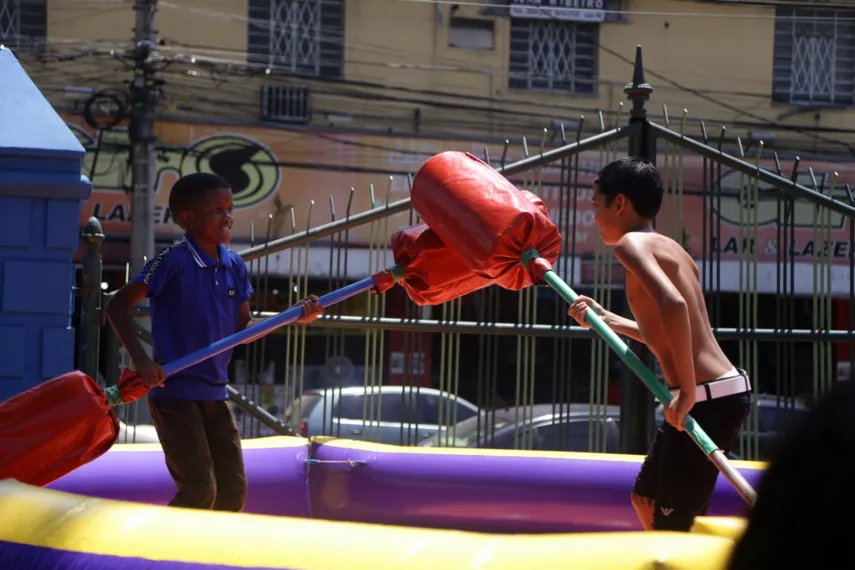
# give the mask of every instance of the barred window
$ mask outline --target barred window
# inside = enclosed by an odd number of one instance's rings
[[[509,88],[522,89],[558,91],[576,93],[594,93],[597,81],[597,51],[599,31],[599,24],[547,20],[511,18],[509,69]]]
[[[22,49],[42,45],[46,32],[46,0],[0,0],[0,43],[14,49]]]
[[[249,0],[248,49],[248,61],[279,69],[293,74],[314,77],[341,77],[343,69],[344,13],[343,0]]]
[[[855,11],[801,10],[778,8],[776,14],[773,73],[773,100],[796,104],[821,105],[848,105],[853,103],[855,67]]]

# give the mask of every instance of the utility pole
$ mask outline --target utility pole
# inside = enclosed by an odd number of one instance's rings
[[[134,61],[134,75],[130,87],[130,135],[132,166],[131,245],[130,271],[132,276],[141,270],[146,260],[150,260],[154,253],[155,234],[154,229],[154,175],[155,111],[157,103],[157,87],[152,62],[157,43],[155,25],[156,0],[134,0],[135,22],[134,34],[135,46],[133,53]]]
[[[153,64],[157,42],[155,26],[156,0],[134,0],[135,21],[134,34],[135,47],[133,51],[134,73],[129,89],[130,113],[129,137],[131,146],[132,176],[130,277],[136,275],[154,255],[155,234],[154,229],[154,209],[155,175],[154,171],[155,117],[158,84]],[[151,423],[147,406],[135,406],[131,417],[124,417],[129,424]],[[151,330],[150,316],[135,320],[146,330]],[[127,359],[124,365],[134,368],[124,350],[123,359]],[[148,305],[148,299],[143,299],[138,305]],[[151,347],[145,350],[152,356]]]

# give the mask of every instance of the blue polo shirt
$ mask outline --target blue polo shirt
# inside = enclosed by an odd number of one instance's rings
[[[152,334],[155,361],[163,365],[205,347],[238,331],[240,305],[251,297],[253,291],[245,264],[241,257],[222,244],[218,246],[218,261],[211,259],[198,245],[188,233],[183,240],[160,251],[133,280],[149,286]],[[162,387],[156,387],[150,391],[150,397],[159,400],[173,399],[216,400],[227,399],[228,368],[233,350],[228,350],[169,377]]]

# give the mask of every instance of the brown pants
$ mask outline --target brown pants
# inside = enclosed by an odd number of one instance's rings
[[[246,503],[247,485],[240,436],[229,400],[209,401],[181,400],[169,400],[157,401],[149,398],[149,407],[154,425],[164,451],[166,464],[178,490],[168,505],[178,507],[237,512],[242,510]]]

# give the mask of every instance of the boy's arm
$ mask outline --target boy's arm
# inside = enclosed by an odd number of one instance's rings
[[[241,303],[239,310],[239,314],[238,331],[241,331],[254,324],[259,321],[253,322],[251,314],[250,306],[248,300]]]
[[[583,295],[576,298],[568,310],[568,314],[584,327],[589,327],[590,323],[585,320],[587,311],[591,310],[600,317],[607,326],[618,334],[632,338],[640,342],[645,343],[636,322],[618,315],[604,308],[592,298]]]
[[[147,296],[150,290],[148,286],[135,280],[128,283],[116,292],[105,307],[105,314],[121,344],[128,352],[135,365],[144,362],[148,357],[133,326],[129,312],[129,308]]]
[[[614,331],[618,334],[629,337],[644,344],[647,344],[641,333],[636,322],[616,314],[608,310],[606,318],[603,319],[606,324]]]
[[[238,264],[239,268],[239,278],[241,303],[239,308],[238,331],[241,331],[261,321],[263,319],[253,319],[251,313],[249,301],[254,293],[254,289],[252,286],[245,263],[241,257],[234,255],[234,262]],[[248,341],[241,344],[246,344],[252,341]]]
[[[631,240],[622,240],[615,246],[614,253],[617,258],[639,281],[644,289],[657,305],[670,346],[681,392],[681,400],[694,404],[696,381],[692,345],[691,327],[687,302],[670,280],[650,253]]]
[[[241,303],[239,313],[238,331],[241,331],[258,323],[263,321],[265,319],[253,319],[251,313],[249,302],[248,300]],[[254,341],[252,340],[244,341],[242,344],[247,344]]]

